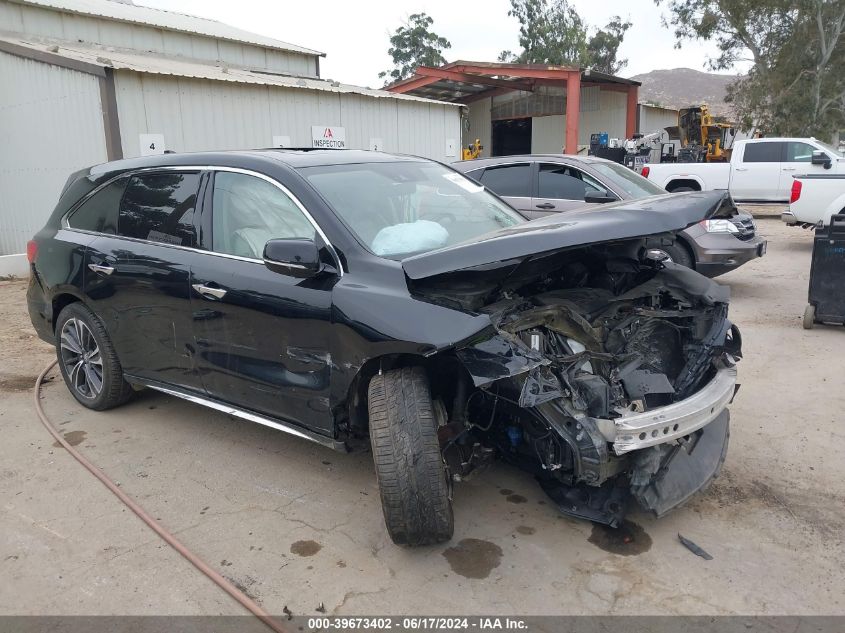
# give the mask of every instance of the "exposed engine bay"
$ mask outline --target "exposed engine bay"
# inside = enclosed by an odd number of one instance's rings
[[[442,385],[432,385],[442,401],[437,410],[443,456],[453,480],[464,479],[496,456],[532,473],[564,513],[612,525],[620,523],[631,497],[659,516],[677,506],[717,475],[726,454],[729,431],[727,406],[735,392],[735,363],[741,356],[740,334],[727,318],[729,290],[686,268],[646,258],[650,243],[672,237],[653,237],[601,244],[427,278],[412,285],[413,292],[429,301],[489,316],[493,327],[455,347],[455,372],[446,372]]]

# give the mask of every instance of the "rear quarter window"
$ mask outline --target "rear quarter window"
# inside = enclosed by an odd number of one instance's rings
[[[194,246],[196,242],[193,217],[195,211],[200,177],[200,173],[181,173],[168,172],[132,176],[119,207],[118,222],[118,232],[121,236],[168,244],[186,246]]]
[[[115,234],[117,230],[118,208],[129,178],[122,177],[105,186],[87,199],[68,217],[68,226],[75,229],[110,234]]]

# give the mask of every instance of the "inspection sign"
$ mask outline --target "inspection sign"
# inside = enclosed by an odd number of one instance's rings
[[[323,149],[346,149],[345,132],[345,127],[327,126],[311,126],[312,138],[312,147]]]

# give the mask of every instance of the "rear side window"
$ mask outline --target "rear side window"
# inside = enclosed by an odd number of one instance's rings
[[[196,241],[193,220],[196,205],[200,174],[196,173],[176,173],[168,172],[132,176],[119,207],[118,231],[121,236],[181,246],[194,246]]]
[[[531,197],[531,171],[530,164],[521,164],[487,168],[481,177],[481,183],[500,196],[519,197]]]
[[[122,177],[105,186],[79,206],[77,210],[72,213],[68,219],[68,224],[71,228],[109,234],[116,234],[117,228],[118,208],[129,178]]]
[[[743,163],[777,163],[782,162],[783,147],[783,143],[779,142],[760,142],[756,143],[750,143],[746,144],[743,156]]]

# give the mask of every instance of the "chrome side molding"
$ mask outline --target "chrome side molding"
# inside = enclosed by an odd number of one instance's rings
[[[323,445],[336,451],[345,453],[350,451],[344,442],[309,431],[292,424],[257,414],[214,399],[187,392],[171,386],[166,386],[156,382],[132,376],[126,376],[126,380],[132,384],[142,386],[198,404],[239,418],[265,426]]]

